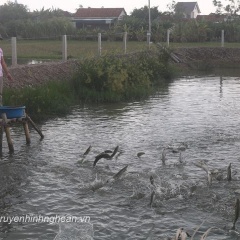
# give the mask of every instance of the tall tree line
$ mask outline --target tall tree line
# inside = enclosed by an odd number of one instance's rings
[[[22,4],[14,3],[9,1],[9,2],[5,4],[0,6],[0,32],[2,36],[7,38],[14,36],[20,38],[37,38],[54,37],[59,36],[65,34],[72,34],[75,30],[72,24],[67,17],[65,17],[63,10],[57,9],[46,9],[36,10],[32,12],[29,11],[28,7]]]
[[[4,38],[16,37],[26,39],[58,38],[65,34],[70,35],[78,39],[91,39],[87,36],[91,36],[96,41],[98,31],[101,32],[103,37],[108,40],[115,40],[119,39],[119,33],[128,32],[129,40],[145,41],[149,23],[148,18],[149,10],[147,6],[133,10],[130,15],[125,17],[124,20],[117,22],[107,30],[97,29],[76,29],[70,19],[65,15],[65,11],[60,9],[46,9],[36,10],[31,13],[26,5],[10,2],[0,6],[0,32]],[[240,0],[226,0],[228,4],[224,5],[220,0],[213,0],[218,16],[225,12],[229,14],[224,21],[209,21],[205,19],[198,20],[194,19],[184,19],[181,13],[176,11],[176,2],[173,0],[169,5],[168,11],[164,12],[160,12],[157,7],[151,7],[151,40],[155,42],[161,42],[166,41],[167,30],[171,28],[171,40],[177,42],[192,42],[215,41],[219,41],[221,34],[221,30],[225,30],[225,40],[231,42],[240,41],[240,22],[238,12],[239,12]]]

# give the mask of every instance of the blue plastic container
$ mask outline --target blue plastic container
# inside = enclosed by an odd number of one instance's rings
[[[25,115],[25,106],[14,107],[8,106],[0,106],[0,118],[2,114],[2,113],[6,113],[7,119],[18,118],[24,117]]]

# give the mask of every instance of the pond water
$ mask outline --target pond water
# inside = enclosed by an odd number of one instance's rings
[[[76,106],[70,115],[48,120],[40,125],[45,138],[41,141],[37,133],[31,128],[31,145],[26,145],[22,126],[11,128],[15,150],[15,154],[9,155],[5,138],[3,145],[3,155],[0,161],[0,220],[0,239],[48,240],[53,239],[132,239],[167,239],[174,236],[178,228],[182,227],[192,236],[197,226],[199,229],[193,239],[198,239],[208,228],[213,227],[207,239],[239,239],[240,222],[236,222],[236,231],[231,230],[233,225],[235,201],[240,191],[240,152],[240,77],[219,77],[215,76],[193,77],[189,76],[177,79],[149,99],[138,102],[115,104]],[[118,153],[111,160],[101,159],[92,167],[96,155],[106,150],[113,150],[119,145]],[[203,161],[211,171],[218,171],[218,179],[214,178],[210,185],[206,172],[195,164]],[[226,181],[228,163],[232,164],[232,181]],[[127,171],[119,178],[113,175],[128,165]],[[161,159],[163,150],[166,154],[165,166]],[[83,158],[83,154],[90,145],[91,151]],[[188,148],[177,151],[182,144]],[[155,194],[150,206],[150,201],[153,190]],[[150,177],[154,178],[154,186],[150,182]],[[141,157],[136,156],[140,152],[145,152]]]
[[[49,62],[55,61],[59,61],[60,59],[55,60],[51,59],[30,59],[18,58],[17,60],[17,64],[22,64],[22,65],[24,64],[31,65],[44,63]],[[10,58],[6,58],[5,60],[7,65],[10,66],[12,65],[12,59]]]

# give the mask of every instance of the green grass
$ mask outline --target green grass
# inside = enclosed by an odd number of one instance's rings
[[[41,59],[62,60],[62,40],[17,40],[17,57],[20,59]],[[98,41],[91,41],[68,40],[67,43],[67,52],[68,58],[81,59],[87,57],[98,56]],[[102,54],[111,53],[119,54],[124,53],[124,46],[122,41],[102,41]],[[170,42],[170,48],[191,47],[221,47],[221,41],[217,42],[206,42],[176,43]],[[127,53],[145,50],[148,48],[147,43],[145,42],[127,41]],[[4,52],[5,58],[11,58],[12,53],[11,44],[11,40],[3,40],[0,45]],[[240,48],[240,43],[228,43],[226,42],[224,46],[230,48]],[[162,43],[166,46],[166,42]],[[150,47],[153,48],[154,44]]]
[[[89,102],[116,102],[133,100],[138,99],[144,99],[156,91],[159,86],[170,81],[172,73],[171,68],[168,63],[169,55],[160,49],[159,51],[143,51],[130,55],[121,55],[111,54],[100,57],[90,58],[83,59],[79,61],[80,66],[79,70],[73,76],[69,76],[69,80],[57,81],[51,81],[39,86],[28,86],[19,89],[9,88],[5,88],[3,95],[3,101],[4,105],[14,106],[25,105],[27,111],[30,115],[35,117],[52,116],[67,113],[73,105]]]
[[[62,59],[62,40],[17,40],[17,58],[36,59]],[[68,58],[81,59],[85,57],[92,57],[98,55],[98,41],[87,41],[71,40],[67,40],[67,52]],[[108,42],[110,41],[102,41],[102,54],[110,53],[114,53],[118,54],[124,53],[124,45],[122,41]],[[148,47],[146,42],[133,42],[129,41],[127,44],[127,53],[144,50]],[[3,50],[6,58],[10,58],[12,54],[11,41],[7,40],[3,40],[1,43],[1,47]]]
[[[18,59],[26,59],[30,60],[34,59],[43,60],[47,59],[54,60],[62,60],[62,40],[17,40],[17,55]],[[98,41],[93,41],[67,40],[67,54],[68,58],[79,59],[96,56],[98,55]],[[122,54],[124,53],[124,46],[123,41],[102,41],[102,55],[109,53]],[[204,42],[178,43],[170,42],[169,46],[170,48],[193,47],[221,47],[221,41],[217,42]],[[145,50],[148,49],[147,43],[145,42],[127,41],[127,53]],[[12,48],[10,40],[2,40],[1,43],[1,48],[3,49],[4,53],[6,59],[10,59],[12,55]],[[240,48],[240,43],[231,43],[225,42],[224,46],[228,48]],[[166,42],[161,43],[166,46]],[[153,48],[154,44],[150,47]]]
[[[67,81],[61,81],[59,82],[51,81],[41,86],[35,87],[28,86],[21,89],[17,89],[5,88],[3,95],[3,104],[11,106],[18,106],[22,105],[26,106],[26,110],[29,114],[35,118],[39,116],[42,118],[57,115],[66,114],[70,109],[70,107],[76,103],[76,98],[73,93],[72,85]]]

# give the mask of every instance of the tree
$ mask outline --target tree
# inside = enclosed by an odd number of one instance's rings
[[[224,6],[221,0],[213,0],[213,5],[218,8],[216,10],[217,13],[222,13],[220,12],[224,11],[230,14],[231,15],[237,15],[237,14],[240,10],[240,0],[227,0],[227,4],[225,5]]]
[[[145,6],[139,9],[134,9],[132,13],[131,12],[131,17],[136,17],[134,18],[142,19],[144,21],[148,21],[149,17],[149,10],[148,6]],[[158,11],[158,7],[151,7],[150,9],[151,19],[152,21],[157,18],[159,17],[160,12]]]
[[[167,5],[167,7],[169,11],[166,12],[173,14],[175,11],[176,1],[175,0],[171,0],[173,1]]]
[[[30,18],[30,14],[29,14],[27,6],[24,6],[26,5],[10,2],[8,2],[1,6],[0,7],[0,21],[3,25],[4,24],[11,21],[18,20],[25,20]]]

